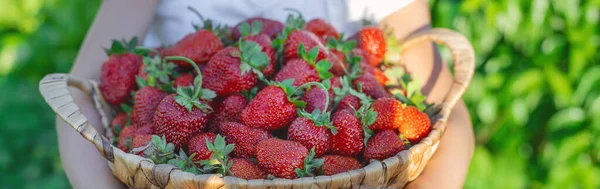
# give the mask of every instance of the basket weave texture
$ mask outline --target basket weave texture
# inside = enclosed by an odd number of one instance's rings
[[[433,128],[428,136],[412,147],[382,161],[373,161],[363,168],[330,176],[322,176],[293,179],[268,179],[247,180],[229,176],[224,177],[218,174],[195,175],[191,173],[184,172],[173,166],[164,164],[155,165],[151,160],[132,154],[127,153],[112,145],[108,138],[113,137],[103,135],[94,129],[75,103],[68,87],[74,87],[91,96],[101,117],[103,126],[107,128],[115,111],[103,99],[96,82],[82,79],[68,74],[49,74],[40,81],[39,88],[42,95],[51,108],[74,129],[80,133],[85,139],[93,143],[102,156],[106,159],[114,174],[117,178],[129,187],[136,188],[253,188],[261,189],[266,188],[401,188],[407,183],[416,179],[436,150],[441,137],[445,130],[447,119],[452,109],[466,89],[473,75],[475,61],[473,48],[465,37],[453,31],[445,29],[434,29],[414,34],[402,41],[403,52],[419,43],[432,41],[448,47],[454,59],[453,67],[454,73],[453,83],[442,104],[441,110],[434,120]]]

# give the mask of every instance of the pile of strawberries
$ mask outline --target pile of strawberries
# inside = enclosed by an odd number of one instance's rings
[[[115,145],[122,150],[148,158],[158,164],[171,164],[185,171],[200,174],[218,173],[246,179],[283,178],[291,179],[305,176],[330,175],[360,168],[373,160],[384,160],[417,143],[431,131],[430,117],[422,111],[431,105],[424,104],[422,95],[418,92],[407,90],[409,79],[404,78],[394,94],[390,92],[393,86],[385,84],[391,81],[380,68],[386,52],[386,44],[383,31],[375,27],[365,27],[347,40],[323,19],[315,19],[306,23],[300,15],[290,15],[285,23],[263,18],[251,18],[233,27],[214,25],[207,19],[202,26],[170,47],[154,49],[137,46],[137,40],[115,41],[108,51],[109,57],[101,68],[100,88],[105,101],[123,110],[111,122],[112,131],[115,135]]]

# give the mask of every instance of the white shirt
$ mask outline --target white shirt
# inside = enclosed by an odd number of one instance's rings
[[[288,14],[296,14],[283,9],[290,8],[300,11],[305,20],[308,21],[314,18],[321,18],[327,21],[331,24],[340,32],[344,32],[347,36],[351,35],[361,27],[361,21],[365,19],[376,23],[390,14],[413,2],[415,0],[285,0],[173,0],[162,0],[159,3],[155,17],[150,27],[144,43],[145,46],[156,47],[163,45],[170,45],[175,43],[186,35],[195,31],[191,23],[197,24],[201,23],[200,18],[188,9],[188,6],[195,8],[205,18],[211,19],[213,22],[233,26],[246,19],[252,17],[262,17],[280,21],[284,23]]]

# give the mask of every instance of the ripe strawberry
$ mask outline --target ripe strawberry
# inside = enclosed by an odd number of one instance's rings
[[[296,116],[297,112],[295,104],[298,104],[298,101],[292,98],[295,88],[291,86],[293,80],[286,80],[284,81],[267,87],[258,92],[255,98],[250,101],[244,110],[240,113],[240,120],[242,124],[252,127],[264,129],[271,131],[276,130],[290,124]]]
[[[225,136],[227,143],[236,145],[233,151],[233,156],[244,158],[251,158],[256,156],[256,145],[260,142],[268,138],[272,137],[268,131],[262,129],[254,128],[238,123],[234,122],[222,122],[220,128],[221,134]]]
[[[401,102],[393,98],[383,97],[385,98],[380,98],[376,100],[372,103],[371,107],[373,111],[378,113],[375,122],[368,127],[372,130],[390,130],[395,129],[400,127],[403,122],[403,116],[402,116],[404,108]]]
[[[285,25],[282,23],[278,21],[265,18],[258,17],[254,17],[246,20],[242,22],[235,26],[232,30],[232,35],[234,39],[235,40],[239,39],[242,36],[240,32],[239,27],[244,23],[248,24],[252,24],[253,22],[257,21],[261,23],[262,27],[260,31],[261,34],[265,34],[271,38],[272,39],[274,39],[278,33],[279,33],[284,29]]]
[[[298,58],[301,58],[298,53],[299,44],[303,44],[307,49],[312,49],[316,47],[318,50],[318,54],[314,60],[317,62],[321,60],[326,58],[328,54],[326,48],[314,34],[310,32],[302,30],[295,30],[290,33],[285,41],[284,46],[284,54],[285,60],[290,60]]]
[[[315,88],[311,88],[303,94],[299,99],[307,103],[304,109],[307,112],[312,112],[317,109],[321,111],[322,112],[325,107],[327,100],[326,92],[324,90],[320,88],[314,87]]]
[[[232,175],[229,176],[234,176],[240,178],[248,180],[255,179],[266,179],[267,175],[263,170],[261,170],[257,164],[247,159],[239,158],[233,158],[228,161],[231,162],[231,167],[228,169],[231,171]]]
[[[322,19],[313,19],[305,24],[305,29],[315,34],[316,36],[324,41],[331,37],[337,39],[339,39],[340,36],[336,29],[324,20]]]
[[[138,135],[133,138],[132,143],[132,149],[134,149],[146,146],[147,144],[151,142],[152,136],[151,134],[146,134],[144,135]],[[137,155],[143,156],[143,151],[141,151],[134,153]]]
[[[314,118],[310,115],[296,118],[291,124],[288,129],[288,138],[289,140],[298,142],[307,148],[314,148],[316,157],[319,157],[326,153],[329,147],[331,133],[330,129],[335,130],[335,127],[332,126],[329,120],[329,114],[326,113],[326,118]]]
[[[149,135],[154,134],[154,128],[152,123],[139,127],[141,126],[132,125],[132,127],[136,128],[135,134],[138,135]]]
[[[368,58],[371,65],[376,66],[381,62],[382,62],[384,57],[387,50],[386,43],[383,31],[376,27],[364,27],[353,36],[352,38],[357,40],[358,47],[362,49],[368,54]]]
[[[217,95],[212,91],[201,88],[202,79],[202,75],[200,74],[196,77],[194,86],[188,87],[181,87],[177,88],[177,94],[172,94],[165,97],[161,100],[156,109],[153,119],[155,133],[160,136],[165,136],[167,140],[172,143],[178,148],[187,143],[189,137],[205,128],[209,115],[212,111],[212,108],[206,102],[211,100]],[[199,73],[201,72],[194,62],[184,57],[166,57],[165,60],[179,60],[188,61],[196,70]],[[198,99],[202,99],[204,102],[202,102]]]
[[[364,93],[372,98],[376,99],[384,97],[389,97],[393,96],[383,87],[385,86],[380,85],[376,78],[372,75],[368,73],[364,73],[353,81],[354,87],[360,91],[361,91],[359,88],[358,83],[360,83],[361,87],[360,87]]]
[[[248,104],[248,100],[243,96],[238,94],[234,94],[225,98],[220,104],[216,110],[213,114],[213,117],[209,121],[209,128],[215,131],[219,132],[220,123],[227,121],[239,122],[240,118],[240,114],[247,104]]]
[[[133,137],[135,137],[136,133],[136,128],[135,128],[132,126],[127,126],[129,127],[124,127],[121,131],[118,137],[118,142],[117,147],[122,150],[126,152],[128,152],[131,150]]]
[[[146,86],[135,93],[134,100],[134,105],[132,110],[132,114],[136,115],[132,119],[134,125],[142,126],[145,125],[152,124],[152,119],[157,106],[160,102],[167,94],[159,89],[150,86]]]
[[[270,174],[280,178],[292,179],[305,176],[313,176],[311,172],[314,167],[318,167],[322,165],[322,159],[313,159],[314,155],[314,148],[310,152],[303,145],[297,142],[284,140],[275,138],[270,138],[259,143],[257,147],[257,158],[258,164],[261,168],[261,169],[266,171]]]
[[[429,117],[424,113],[420,111],[414,106],[409,106],[404,109],[401,115],[403,121],[402,122],[399,128],[399,132],[407,139],[412,143],[415,143],[419,141],[428,134],[431,130],[431,125]]]
[[[268,56],[260,50],[263,48],[257,43],[249,41],[242,41],[238,48],[232,47],[228,47],[218,52],[209,62],[203,71],[202,74],[204,78],[204,84],[206,88],[213,90],[220,96],[225,96],[251,89],[257,83],[257,79],[263,77],[261,70],[267,67],[270,61]]]
[[[193,75],[188,73],[183,73],[185,74],[178,75],[180,76],[176,78],[173,84],[173,88],[182,87],[187,87],[191,85],[193,85],[193,81],[194,77]]]
[[[125,127],[128,120],[129,119],[127,113],[123,112],[118,113],[113,119],[111,123],[111,126],[113,133],[117,134],[117,130],[120,131]]]
[[[345,69],[349,68],[345,60],[345,56],[344,53],[339,51],[335,49],[333,49],[329,52],[331,52],[329,56],[327,56],[327,60],[332,63],[332,67],[330,71],[333,74],[337,76],[341,76],[345,74]]]
[[[354,110],[359,108],[361,107],[361,103],[359,98],[353,95],[347,95],[343,97],[337,107],[338,110],[346,109],[350,110]]]
[[[370,138],[365,149],[363,156],[367,161],[373,159],[379,160],[383,160],[395,155],[404,149],[404,143],[393,130],[383,130],[378,132]]]
[[[135,38],[128,42],[121,42],[114,40],[110,50],[105,50],[109,56],[108,60],[105,61],[101,68],[99,87],[105,100],[109,103],[115,105],[121,104],[129,98],[132,92],[136,87],[136,75],[142,62],[142,57],[132,53],[135,51],[135,47],[137,44],[137,39]]]
[[[256,35],[248,36],[244,39],[247,41],[252,41],[257,43],[262,47],[261,51],[267,55],[269,59],[269,63],[268,64],[262,71],[265,77],[269,78],[273,76],[275,73],[275,49],[271,46],[272,42],[270,38],[265,34],[258,34]]]
[[[337,129],[337,134],[331,136],[331,141],[329,151],[332,154],[348,156],[355,156],[361,153],[364,147],[364,134],[359,119],[354,115],[347,111],[338,111],[333,116],[333,124]]]
[[[196,154],[193,158],[194,161],[206,160],[210,158],[212,154],[212,153],[208,148],[206,142],[207,141],[214,143],[215,139],[217,135],[213,133],[201,133],[189,139],[187,143],[188,150],[188,154]]]
[[[329,71],[332,65],[326,60],[322,60],[317,62],[317,58],[319,53],[318,48],[314,48],[307,52],[306,49],[302,43],[300,43],[298,48],[298,56],[302,59],[294,59],[287,61],[283,68],[279,71],[275,77],[275,80],[280,82],[287,79],[294,79],[293,86],[299,86],[305,83],[310,82],[315,82],[321,79],[326,79],[332,77],[332,75]]]
[[[223,45],[219,38],[212,32],[204,29],[200,29],[194,33],[186,35],[185,37],[172,46],[163,50],[164,56],[181,56],[186,57],[199,64],[208,62],[214,54],[215,55],[219,50],[223,49]],[[174,63],[181,67],[191,68],[190,65],[184,61],[179,60],[175,60]]]
[[[358,160],[353,157],[346,156],[332,155],[327,155],[322,157],[324,160],[322,168],[321,168],[323,175],[329,175],[329,176],[340,173],[361,168],[362,166]]]
[[[368,64],[361,61],[360,66],[362,70],[366,73],[373,75],[380,85],[381,85],[385,86],[389,79],[387,77],[382,70],[378,68]]]

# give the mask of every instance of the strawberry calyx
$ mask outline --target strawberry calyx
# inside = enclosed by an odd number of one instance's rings
[[[286,94],[287,98],[288,101],[293,103],[296,107],[300,108],[304,108],[306,106],[306,102],[303,101],[298,99],[299,97],[295,94],[298,92],[296,87],[293,86],[294,79],[287,79],[281,82],[268,82],[267,84],[280,87],[284,92]]]
[[[196,24],[192,24],[192,25],[196,31],[202,29],[210,31],[214,34],[219,37],[220,41],[224,44],[230,44],[233,42],[230,37],[232,32],[230,28],[226,25],[217,24],[215,25],[212,20],[208,19],[204,19],[204,17],[194,8],[188,5],[188,9],[198,16],[202,22],[202,26],[200,26]]]
[[[196,155],[195,153],[189,156],[183,151],[185,150],[180,150],[178,156],[177,154],[175,159],[173,159],[169,160],[167,164],[172,165],[177,167],[183,171],[192,173],[196,174],[200,174],[201,172],[199,168],[198,168],[193,160],[194,156]]]
[[[360,63],[362,59],[362,57],[354,55],[346,55],[345,57],[348,64],[350,68],[349,71],[349,73],[347,73],[348,79],[353,80],[359,77],[363,72],[363,70],[361,68]]]
[[[117,55],[129,53],[136,53],[136,48],[138,44],[138,40],[137,37],[134,37],[128,41],[124,39],[120,41],[116,40],[112,40],[112,43],[110,49],[104,48],[105,51],[108,56],[115,55]]]
[[[145,66],[142,70],[143,73],[147,73],[146,79],[136,75],[136,81],[138,88],[142,88],[146,86],[156,87],[156,88],[160,89],[169,93],[173,93],[172,85],[174,81],[171,81],[171,76],[177,74],[174,70],[176,65],[172,63],[164,61],[159,55],[153,57],[143,56],[143,63]]]
[[[234,57],[239,57],[241,61],[240,68],[242,75],[249,71],[251,71],[257,75],[260,80],[266,80],[261,70],[267,67],[269,63],[269,58],[266,53],[262,52],[262,46],[255,42],[251,41],[240,40],[238,44],[239,51],[233,51],[229,54]]]
[[[304,160],[304,166],[301,170],[301,168],[297,168],[294,170],[298,177],[306,177],[308,176],[311,177],[315,175],[312,172],[313,170],[322,166],[325,159],[321,158],[314,158],[316,153],[315,154],[315,149],[313,146],[310,151],[308,155]]]
[[[333,126],[331,122],[330,115],[331,114],[328,110],[330,100],[329,93],[327,92],[330,87],[330,80],[326,78],[322,83],[314,82],[309,82],[302,85],[298,87],[294,93],[297,93],[299,90],[313,86],[320,88],[324,91],[326,98],[325,104],[322,111],[317,108],[311,113],[306,112],[303,108],[299,108],[298,112],[298,116],[305,117],[313,121],[315,126],[323,126],[331,130],[332,134],[337,134],[337,128]]]
[[[343,33],[341,33],[340,36],[339,40],[336,40],[336,39],[332,37],[328,38],[327,48],[328,47],[330,49],[334,49],[338,51],[343,53],[344,55],[348,55],[356,45],[356,43],[354,40],[350,40],[344,41],[343,38]]]
[[[262,22],[258,21],[253,21],[251,25],[245,22],[241,23],[239,27],[238,28],[242,37],[257,35],[261,32],[262,28]]]
[[[258,92],[259,87],[254,87],[248,90],[245,90],[240,93],[245,99],[246,97],[246,100],[250,101],[255,98]]]
[[[200,101],[199,99],[210,101],[216,97],[216,93],[209,89],[202,89],[202,76],[201,71],[198,67],[195,62],[188,58],[180,56],[167,56],[164,60],[171,61],[175,60],[184,61],[190,63],[194,68],[198,74],[194,80],[193,85],[186,87],[181,87],[181,86],[176,89],[177,96],[174,97],[174,100],[179,104],[185,107],[190,113],[194,107],[198,108],[205,112],[212,112],[212,108],[208,105]]]
[[[208,149],[212,153],[210,159],[206,160],[199,161],[199,164],[203,166],[201,171],[204,173],[211,173],[215,171],[223,175],[223,176],[228,175],[233,175],[230,170],[233,162],[228,161],[229,155],[234,149],[236,145],[230,144],[226,144],[224,137],[219,134],[215,139],[213,144],[208,140],[205,141]]]
[[[139,152],[143,152],[143,157],[151,159],[155,164],[162,164],[167,163],[176,156],[174,152],[175,148],[174,144],[170,143],[167,143],[165,136],[160,137],[156,135],[152,135],[151,142],[150,142],[144,146],[132,149],[131,153],[136,154]]]
[[[401,102],[405,104],[417,107],[420,111],[424,111],[433,105],[425,102],[426,97],[421,93],[420,88],[421,90],[420,82],[417,80],[413,80],[410,74],[406,73],[401,76],[403,77],[398,78],[398,82],[405,91],[403,92],[394,92],[394,97]]]
[[[320,79],[325,79],[330,78],[334,75],[329,71],[333,65],[331,63],[324,59],[317,62],[316,63],[316,59],[319,53],[319,49],[317,46],[313,47],[310,51],[307,52],[305,46],[301,43],[299,43],[298,48],[298,56],[304,60],[310,65],[314,67],[319,75]]]
[[[283,9],[285,10],[292,11],[298,14],[295,16],[291,14],[289,14],[286,20],[285,26],[283,30],[277,36],[272,42],[272,46],[275,50],[278,64],[283,66],[283,53],[285,41],[287,40],[288,36],[292,31],[303,28],[306,22],[303,18],[299,11],[294,9]]]

